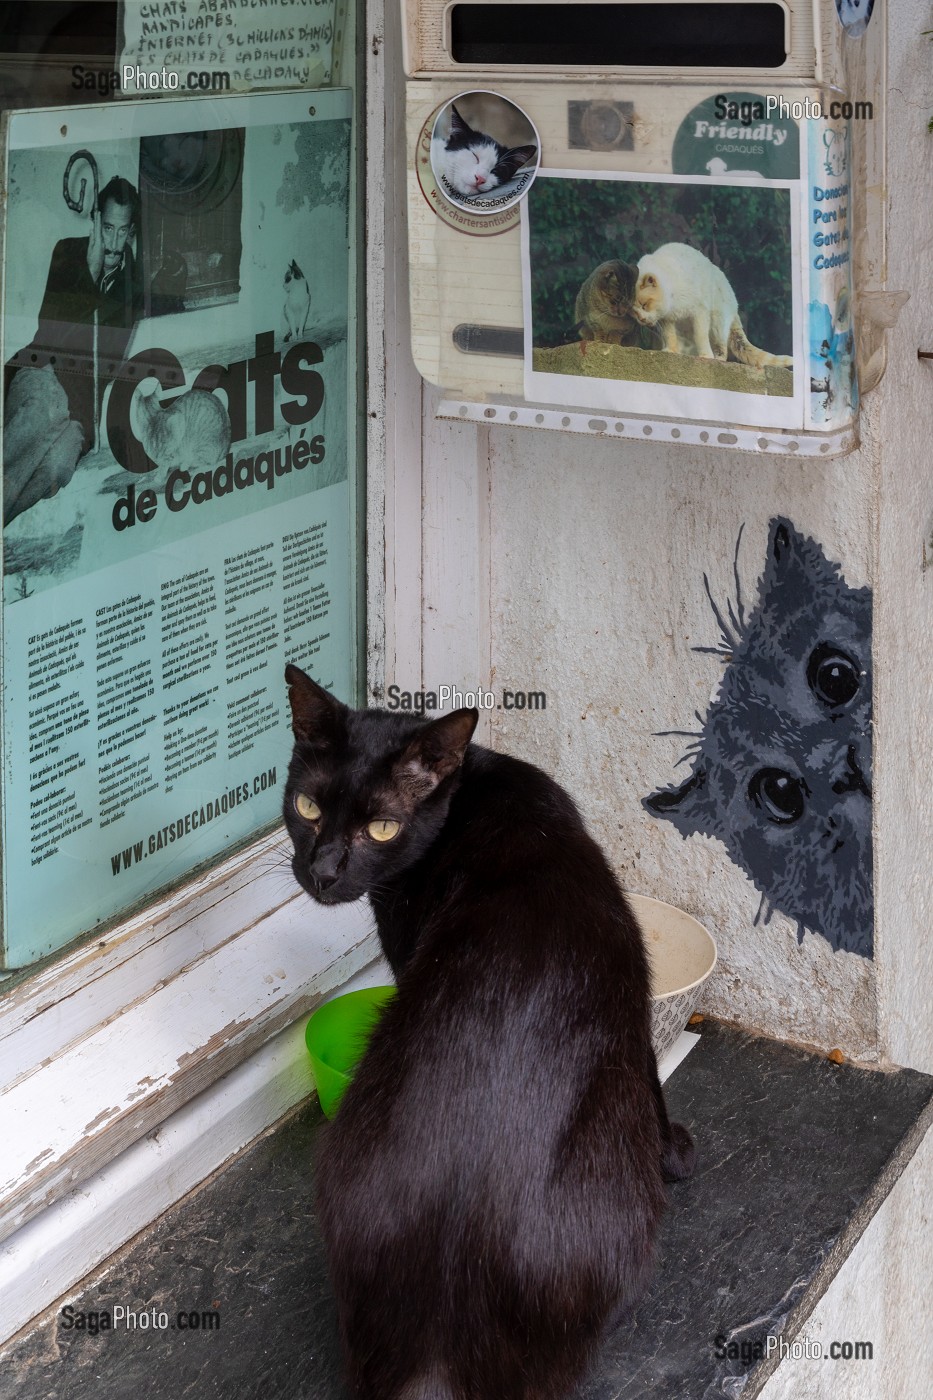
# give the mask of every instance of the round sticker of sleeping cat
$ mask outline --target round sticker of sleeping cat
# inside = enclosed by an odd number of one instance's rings
[[[430,166],[437,193],[453,207],[484,220],[510,210],[526,194],[538,170],[541,146],[539,136],[529,117],[511,101],[494,92],[478,90],[461,94],[440,107],[432,126],[430,141]]]

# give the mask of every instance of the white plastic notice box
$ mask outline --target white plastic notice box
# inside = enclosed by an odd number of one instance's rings
[[[414,359],[423,376],[446,392],[441,412],[491,421],[821,455],[840,454],[857,446],[859,398],[882,374],[889,299],[883,284],[883,15],[830,0],[663,0],[659,3],[446,3],[442,0],[404,0],[412,331]]]

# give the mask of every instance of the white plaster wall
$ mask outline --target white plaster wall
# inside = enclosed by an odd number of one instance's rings
[[[929,1133],[795,1339],[820,1343],[826,1353],[833,1341],[870,1341],[873,1348],[872,1359],[829,1360],[807,1357],[783,1359],[758,1400],[909,1400],[928,1400],[933,1372],[933,1330],[930,1325],[930,1280],[933,1275],[933,1228],[929,1184],[933,1176],[933,1132]]]
[[[771,517],[782,514],[820,541],[854,587],[869,582],[872,574],[873,447],[869,443],[841,462],[810,462],[673,446],[629,444],[545,434],[491,431],[492,647],[496,686],[547,691],[546,714],[497,715],[496,743],[542,764],[574,793],[629,888],[682,906],[711,928],[720,950],[720,967],[704,998],[705,1009],[776,1035],[843,1049],[867,1060],[875,1053],[874,976],[868,960],[832,951],[824,940],[808,933],[799,948],[794,925],[776,913],[768,927],[752,928],[760,896],[717,841],[695,835],[684,840],[671,823],[650,816],[640,805],[642,797],[686,774],[674,766],[684,751],[684,739],[654,737],[656,731],[695,728],[694,710],[703,714],[723,672],[721,659],[691,650],[718,643],[718,629],[703,587],[704,570],[719,602],[734,594],[732,566],[738,530],[745,525],[739,568],[745,600],[754,601]]]
[[[875,749],[877,961],[879,975],[881,1048],[892,1061],[933,1073],[933,738],[933,361],[917,361],[917,349],[933,350],[933,136],[925,128],[933,109],[933,44],[922,33],[933,28],[933,13],[927,0],[900,0],[888,8],[889,46],[888,92],[889,286],[910,289],[911,296],[889,341],[889,360],[879,419],[877,534],[878,579],[875,594]]]
[[[891,288],[911,289],[912,299],[891,341],[890,367],[861,413],[862,448],[834,462],[756,456],[726,450],[618,442],[537,431],[490,429],[491,651],[495,686],[548,691],[547,714],[495,715],[494,742],[546,766],[574,793],[631,889],[680,904],[709,926],[720,947],[720,967],[704,998],[706,1009],[776,1036],[843,1050],[849,1057],[933,1067],[933,940],[929,936],[933,818],[930,772],[933,683],[928,662],[933,616],[933,541],[926,545],[932,566],[920,576],[921,544],[933,529],[933,490],[928,483],[933,424],[933,364],[918,364],[915,350],[924,336],[933,349],[930,206],[933,141],[924,128],[933,104],[928,4],[907,0],[889,11],[891,54],[889,104]],[[777,913],[767,927],[752,927],[760,896],[717,841],[696,835],[683,840],[671,823],[647,815],[639,800],[689,770],[675,767],[684,740],[652,737],[656,730],[695,728],[694,709],[703,714],[722,673],[722,663],[691,648],[717,644],[718,630],[702,585],[704,570],[720,603],[733,594],[732,562],[738,530],[745,525],[739,568],[746,602],[754,602],[771,517],[782,514],[821,544],[852,586],[872,585],[875,599],[876,961],[838,952],[809,932],[799,948],[794,927]],[[876,972],[884,995],[880,1032]]]

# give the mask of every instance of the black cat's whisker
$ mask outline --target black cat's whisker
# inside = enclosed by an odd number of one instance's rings
[[[668,731],[653,731],[653,737],[687,737],[699,739],[703,738],[703,731],[670,730]]]
[[[294,874],[290,867],[282,866],[268,867],[263,871],[263,877],[277,882],[281,881],[294,888]]]
[[[690,649],[697,653],[717,655],[721,657],[730,662],[733,656],[733,651],[724,646],[711,646],[707,647],[701,646],[695,646]]]
[[[702,752],[701,747],[699,744],[688,749],[682,757],[675,762],[674,767],[677,768],[688,761],[696,758]]]
[[[704,571],[703,578],[705,590],[723,639],[724,643],[734,651],[738,646],[738,640],[734,638],[726,621],[712,594],[708,576]]]
[[[262,853],[257,862],[259,868],[265,871],[279,869],[290,868],[292,852],[289,848],[284,846]]]
[[[262,869],[273,868],[290,864],[291,856],[290,848],[283,840],[283,844],[265,852],[259,857],[258,863]]]

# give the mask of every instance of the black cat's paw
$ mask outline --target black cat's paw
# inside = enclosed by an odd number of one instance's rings
[[[692,1175],[696,1164],[696,1147],[688,1130],[681,1124],[671,1122],[669,1140],[662,1155],[662,1174],[665,1181],[670,1182],[686,1179]]]

